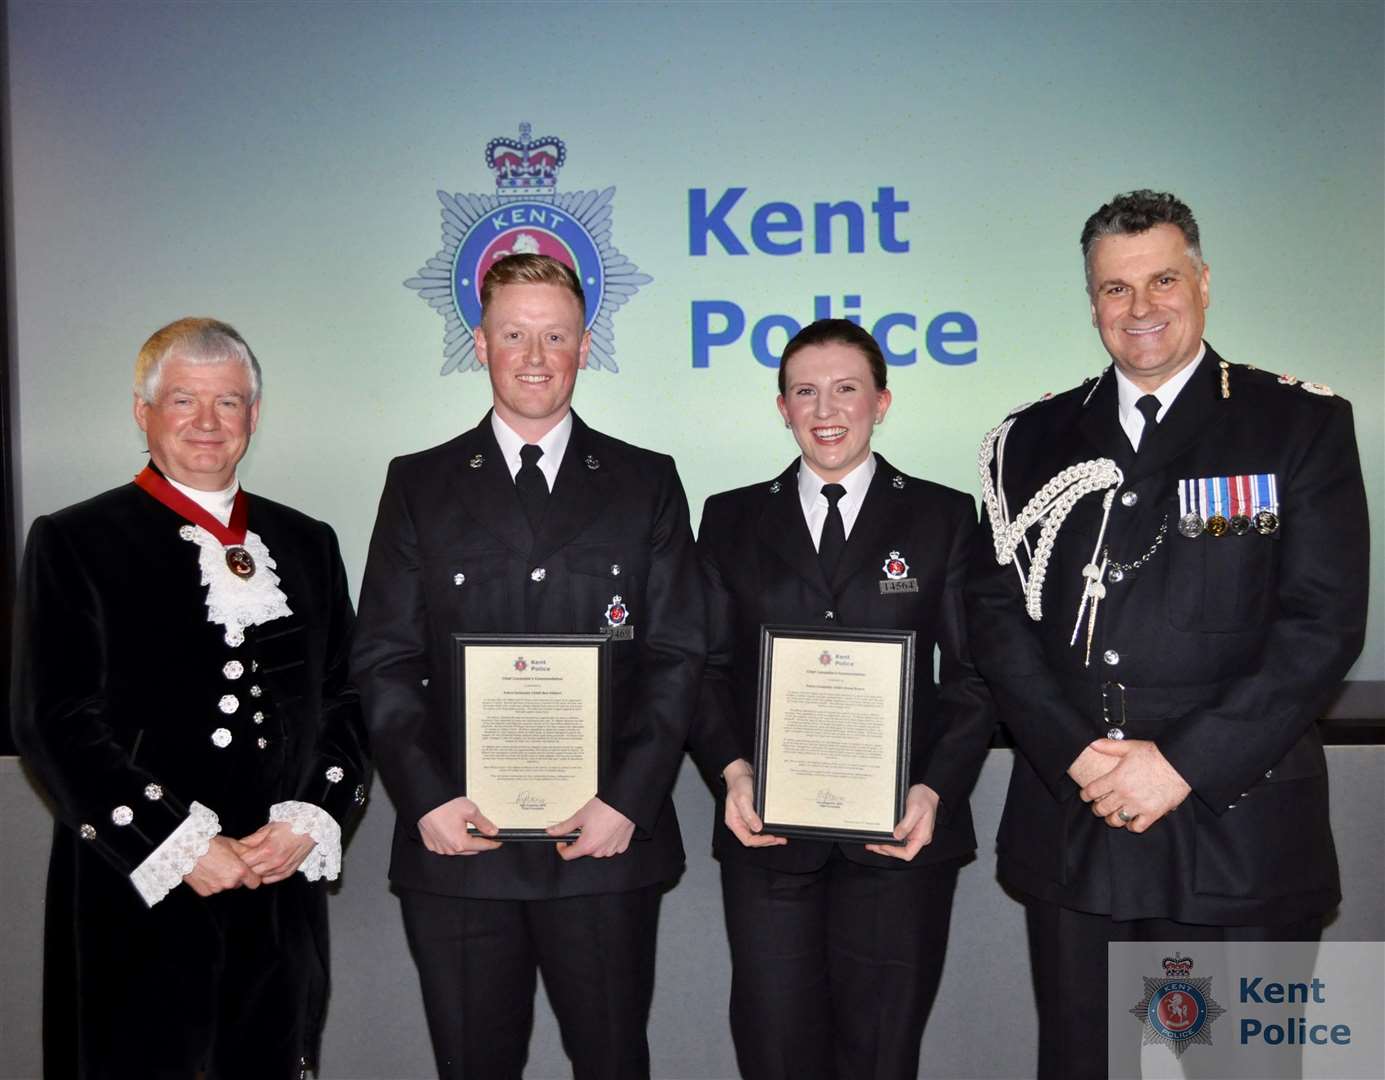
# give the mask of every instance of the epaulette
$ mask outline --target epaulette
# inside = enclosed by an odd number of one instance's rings
[[[1291,374],[1276,374],[1269,372],[1263,372],[1253,364],[1233,365],[1222,359],[1220,363],[1221,375],[1221,395],[1223,399],[1230,397],[1230,371],[1234,368],[1255,373],[1269,379],[1273,379],[1281,385],[1288,387],[1297,386],[1303,390],[1319,396],[1334,397],[1336,393],[1326,384],[1301,379]]]
[[[1330,397],[1335,395],[1334,391],[1326,384],[1310,381],[1300,380],[1296,376],[1288,374],[1279,374],[1276,380],[1281,384],[1287,386],[1298,386],[1303,390],[1317,395]]]
[[[1006,415],[1006,419],[1012,419],[1031,407],[1041,405],[1053,400],[1077,393],[1090,383],[1099,382],[1101,376],[1089,376],[1079,385],[1068,390],[1060,392],[1047,391],[1038,398],[1018,405],[1010,410]],[[1090,397],[1091,391],[1086,396]],[[1094,385],[1091,390],[1095,390]]]

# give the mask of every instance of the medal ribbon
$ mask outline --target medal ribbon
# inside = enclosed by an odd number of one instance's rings
[[[204,529],[226,547],[240,546],[244,543],[247,531],[248,501],[243,488],[237,490],[228,524],[224,525],[205,509],[179,491],[161,474],[151,466],[146,466],[134,479],[134,483],[158,501],[179,515]]]

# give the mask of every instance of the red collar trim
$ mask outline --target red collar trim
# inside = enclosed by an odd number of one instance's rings
[[[206,530],[225,546],[237,546],[244,543],[247,530],[248,502],[244,489],[237,490],[228,524],[224,525],[201,506],[178,490],[160,473],[151,466],[146,466],[134,479],[134,483],[155,499],[182,517]]]

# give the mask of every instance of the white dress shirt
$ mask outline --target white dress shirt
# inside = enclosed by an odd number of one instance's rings
[[[798,472],[798,491],[802,509],[816,550],[819,545],[828,510],[828,502],[821,489],[828,482],[819,477],[802,458]],[[837,503],[842,518],[845,536],[849,536],[876,470],[875,453],[870,453],[859,465],[839,481],[847,492]]]
[[[1146,393],[1121,372],[1118,366],[1114,366],[1118,395],[1118,412],[1120,423],[1134,449],[1138,451],[1145,424],[1144,416],[1134,405]],[[1205,356],[1206,346],[1204,341],[1196,358],[1152,393],[1160,401],[1160,407],[1155,420],[1161,424],[1170,406],[1197,369]]]
[[[571,410],[537,442],[543,453],[537,464],[547,483],[549,491],[553,489],[559,469],[569,441],[573,425]],[[491,416],[492,429],[513,481],[522,466],[520,451],[527,441],[505,423],[493,410]]]

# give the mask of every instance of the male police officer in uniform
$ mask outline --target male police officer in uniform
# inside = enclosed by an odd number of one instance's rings
[[[526,1058],[537,967],[542,973],[576,1077],[600,1080],[646,1077],[650,1069],[645,1029],[653,988],[655,930],[661,887],[680,873],[684,853],[670,796],[697,692],[705,648],[703,598],[684,494],[671,459],[594,432],[570,410],[574,381],[588,350],[581,285],[572,270],[548,256],[519,254],[495,262],[483,282],[476,352],[489,371],[494,407],[476,428],[440,446],[392,462],[368,556],[353,663],[384,779],[398,810],[390,874],[401,896],[405,927],[419,972],[438,1068],[443,1077],[519,1078]],[[573,843],[495,842],[497,809],[467,799],[458,767],[462,752],[449,704],[452,633],[589,634],[611,633],[613,739],[608,783],[550,835],[581,834]]]
[[[1315,940],[1341,893],[1329,824],[1326,766],[1316,721],[1362,646],[1367,592],[1367,516],[1350,406],[1323,385],[1227,362],[1202,340],[1210,278],[1192,212],[1172,195],[1138,191],[1115,198],[1089,218],[1081,237],[1094,325],[1114,362],[1098,379],[1015,412],[988,436],[982,450],[982,479],[993,543],[978,553],[969,603],[975,653],[1018,748],[998,841],[1000,878],[1025,896],[1040,1023],[1040,1076],[1069,1079],[1106,1074],[1106,943],[1133,940]]]

